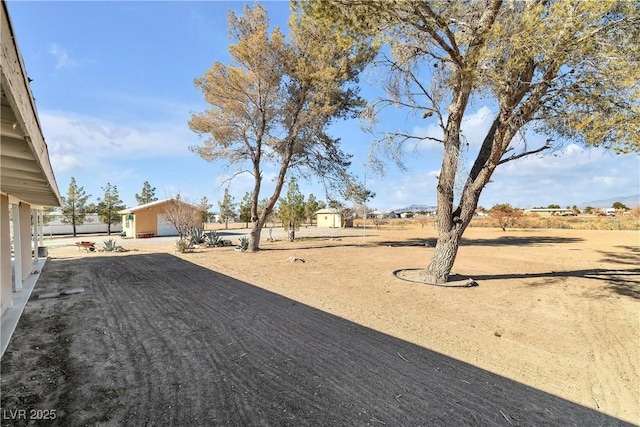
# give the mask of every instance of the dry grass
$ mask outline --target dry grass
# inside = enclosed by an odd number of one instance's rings
[[[566,216],[542,216],[533,214],[524,216],[518,219],[517,226],[508,228],[527,229],[563,229],[586,230],[640,230],[640,217],[633,215],[610,217],[603,217],[592,215]],[[388,219],[377,225],[371,220],[367,220],[366,227],[373,229],[401,230],[416,227],[427,229],[435,229],[434,219],[422,217],[413,219]],[[498,220],[488,217],[477,217],[472,220],[470,227],[485,228],[492,228],[499,227]],[[362,227],[362,219],[354,221],[354,227]]]

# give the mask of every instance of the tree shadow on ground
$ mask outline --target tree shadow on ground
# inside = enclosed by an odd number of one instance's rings
[[[296,241],[316,241],[335,240],[364,237],[362,235],[353,234],[351,235],[340,235],[318,236],[312,236],[296,237]],[[376,234],[366,234],[366,237],[376,237]]]
[[[46,360],[48,345],[34,352],[28,338],[46,327],[49,312],[59,313],[62,329],[56,333],[70,345],[69,351],[61,355],[65,367],[59,386],[41,399],[59,409],[59,425],[113,424],[118,425],[161,425],[170,420],[181,425],[627,425],[624,421],[430,350],[365,327],[167,254],[134,254],[117,257],[105,256],[47,262],[36,289],[48,292],[60,285],[55,274],[62,273],[81,280],[86,292],[64,300],[34,300],[27,307],[31,324],[25,329],[21,323],[2,362],[14,365],[3,377],[2,409],[20,408],[19,396],[40,378],[38,372],[19,377],[18,363],[26,353]],[[45,369],[44,364],[26,365],[30,369]],[[66,396],[61,403],[56,396]]]
[[[623,245],[619,245],[614,248],[619,248],[622,250],[619,252],[605,251],[597,251],[605,257],[600,261],[604,262],[608,262],[626,265],[640,265],[640,247],[628,246]]]
[[[339,247],[369,247],[373,245],[365,241],[362,242],[346,241],[341,240],[344,238],[357,238],[360,236],[353,236],[345,235],[343,236],[333,236],[329,237],[325,236],[319,237],[308,237],[296,238],[293,243],[302,244],[309,243],[309,246],[281,247],[266,247],[263,245],[260,246],[260,251],[299,251],[311,249],[327,249]],[[269,241],[272,243],[279,242],[289,243],[286,238],[273,241]]]
[[[378,246],[399,247],[429,247],[433,248],[437,242],[437,238],[432,237],[428,238],[415,237],[401,240],[391,240],[381,241],[374,243]]]
[[[559,237],[551,236],[532,236],[528,237],[518,236],[502,236],[492,239],[475,239],[461,238],[460,246],[546,246],[556,244],[576,243],[584,241],[584,239],[578,238]],[[438,239],[434,237],[424,238],[415,237],[402,240],[386,241],[377,242],[378,246],[415,247],[421,246],[424,247],[435,247]]]
[[[566,237],[548,236],[501,236],[493,239],[468,239],[463,237],[461,241],[461,245],[468,246],[545,246],[557,244],[577,243],[585,241],[581,238]]]
[[[537,273],[515,273],[488,275],[473,275],[472,278],[478,282],[483,281],[517,279],[532,279],[539,278],[544,279],[531,285],[533,286],[543,286],[551,284],[562,278],[566,278],[570,277],[592,279],[607,282],[606,288],[611,290],[618,294],[636,299],[640,299],[640,268],[620,269],[593,268],[589,269],[566,271],[557,271]]]

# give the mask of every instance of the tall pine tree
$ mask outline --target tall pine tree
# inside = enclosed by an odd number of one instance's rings
[[[145,181],[140,195],[135,193],[135,197],[139,205],[150,203],[159,199],[155,195],[156,188],[151,186],[149,182]]]
[[[229,219],[233,218],[235,214],[234,209],[235,209],[235,205],[233,197],[229,193],[228,189],[226,189],[223,197],[223,201],[218,203],[219,204],[221,220],[225,222],[225,229],[228,229],[228,225]]]
[[[100,220],[107,225],[108,236],[111,234],[111,225],[121,222],[121,217],[118,212],[126,208],[119,196],[117,186],[113,186],[109,183],[107,183],[106,187],[102,187],[104,194],[102,199],[98,198],[97,211]]]
[[[300,225],[305,217],[305,203],[303,194],[301,193],[295,177],[292,177],[289,182],[287,192],[285,197],[280,199],[279,209],[279,215],[282,221],[285,231],[288,231],[288,241],[293,242],[295,238],[295,231],[299,229]]]
[[[62,209],[62,223],[71,224],[73,229],[73,237],[77,236],[77,226],[84,224],[87,211],[87,201],[91,195],[86,195],[84,188],[78,186],[74,177],[72,177],[68,189],[66,197],[62,197],[63,204]]]

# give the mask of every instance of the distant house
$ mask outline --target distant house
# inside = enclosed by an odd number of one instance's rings
[[[533,214],[537,214],[543,216],[553,216],[558,215],[562,216],[573,215],[573,209],[555,208],[533,208],[525,211],[525,212]]]
[[[343,219],[338,210],[334,209],[330,209],[322,209],[315,212],[317,223],[317,228],[332,228],[353,227],[353,219],[349,218]]]
[[[368,218],[375,219],[381,219],[392,218],[394,217],[392,212],[375,210],[368,213]]]
[[[161,215],[167,207],[168,203],[173,201],[173,199],[166,199],[145,204],[123,210],[118,213],[122,215],[122,229],[126,237],[136,237],[175,236],[179,235],[176,229],[170,222],[163,219]],[[197,207],[192,206],[195,210]]]

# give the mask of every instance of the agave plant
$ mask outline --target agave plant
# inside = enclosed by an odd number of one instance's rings
[[[249,243],[249,239],[247,236],[243,236],[239,238],[239,243],[238,247],[239,247],[241,251],[245,251],[248,249]]]
[[[192,226],[188,232],[186,238],[190,240],[192,244],[201,244],[206,243],[206,236],[204,231],[204,227],[202,225]]]
[[[210,247],[223,246],[223,242],[221,236],[215,231],[210,231],[205,233],[204,234],[204,243],[208,246]]]
[[[103,242],[103,250],[107,252],[112,252],[117,250],[116,240],[114,239],[108,239]]]

